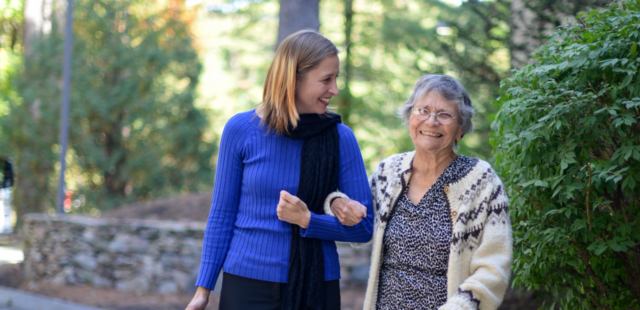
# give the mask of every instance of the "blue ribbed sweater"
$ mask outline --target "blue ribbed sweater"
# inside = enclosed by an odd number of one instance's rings
[[[286,284],[287,280],[291,232],[290,224],[279,220],[276,211],[281,189],[296,195],[300,176],[300,162],[303,140],[294,140],[271,132],[267,134],[266,128],[260,125],[260,118],[253,110],[234,115],[226,124],[221,138],[212,204],[205,232],[200,270],[196,285],[213,290],[221,268],[228,273],[249,278]],[[346,126],[339,124],[340,172],[336,188],[352,199],[360,201],[367,209],[367,217],[357,225],[350,227],[341,225],[337,218],[326,215],[312,214],[307,229],[301,229],[302,237],[322,239],[326,281],[340,279],[340,268],[335,241],[354,242],[367,242],[372,238],[373,225],[372,198],[359,146],[352,131]]]

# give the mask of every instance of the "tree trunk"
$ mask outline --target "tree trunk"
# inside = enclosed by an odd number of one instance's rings
[[[312,29],[318,31],[320,26],[319,17],[319,0],[280,0],[278,39],[276,47],[288,36],[297,31],[305,29]]]
[[[346,0],[344,12],[345,16],[345,43],[344,41],[345,49],[344,72],[344,86],[343,93],[344,93],[341,104],[341,112],[343,123],[351,128],[351,124],[349,120],[352,107],[352,95],[350,91],[350,83],[352,70],[351,69],[352,65],[351,60],[351,34],[353,26],[353,0]]]

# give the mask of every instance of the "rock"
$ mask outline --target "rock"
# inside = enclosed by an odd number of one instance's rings
[[[98,255],[96,260],[98,264],[105,265],[112,265],[114,260],[111,255],[112,254],[106,253],[102,253]]]
[[[96,273],[84,270],[77,270],[76,273],[76,278],[80,281],[87,283],[95,287],[105,288],[111,287],[112,281],[108,279],[103,277]]]
[[[145,239],[157,239],[159,235],[159,230],[154,228],[139,228],[136,234]]]
[[[91,280],[89,283],[93,286],[99,288],[108,288],[112,287],[113,281],[110,280],[106,278],[102,277],[98,275],[95,275]]]
[[[180,260],[179,256],[174,254],[170,254],[164,253],[160,258],[160,262],[165,269],[168,268],[173,268],[177,265],[179,264]]]
[[[86,228],[82,235],[82,239],[89,242],[95,241],[97,237],[96,234],[96,230],[93,228]]]
[[[119,233],[109,245],[108,250],[115,253],[144,253],[148,251],[149,245],[149,241],[140,238],[135,236]]]
[[[95,270],[98,264],[96,260],[93,256],[91,256],[84,254],[78,254],[73,257],[73,261],[83,269],[86,270],[91,271]]]
[[[193,256],[181,256],[179,259],[180,264],[179,266],[188,270],[188,269],[192,268],[192,266],[196,265],[200,262],[197,262]]]
[[[130,279],[118,281],[115,285],[116,290],[142,293],[143,292],[148,292],[150,287],[150,280],[146,277],[142,276],[138,276]]]
[[[41,261],[43,257],[42,253],[37,251],[37,249],[33,248],[29,251],[29,255],[30,254],[28,258],[33,262],[36,263]]]
[[[113,271],[113,277],[117,280],[129,278],[130,276],[134,274],[134,270],[132,269],[117,269]]]
[[[195,282],[191,282],[191,275],[187,273],[176,270],[175,269],[172,273],[172,277],[174,280],[178,285],[179,289],[183,290],[188,286],[192,286],[196,283]]]
[[[67,255],[67,250],[60,244],[56,244],[54,248],[53,254],[57,257],[63,257]]]
[[[164,294],[174,294],[179,292],[179,290],[178,286],[175,282],[169,281],[165,282],[163,282],[158,285],[156,291],[156,292]]]
[[[150,278],[156,278],[160,279],[163,278],[163,275],[170,275],[169,271],[172,269],[165,269],[153,256],[146,255],[141,258],[142,264],[139,269],[140,273]],[[168,279],[168,276],[164,277]]]
[[[73,268],[71,267],[65,267],[62,271],[55,275],[54,277],[50,278],[48,282],[54,285],[62,286],[67,284],[67,278],[68,276],[73,274]]]
[[[113,266],[116,268],[136,267],[137,266],[139,262],[137,258],[123,255],[121,254],[122,255],[117,255],[114,262],[113,261]]]

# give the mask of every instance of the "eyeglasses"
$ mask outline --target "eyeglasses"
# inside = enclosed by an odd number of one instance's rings
[[[457,119],[458,118],[446,112],[432,113],[430,113],[427,109],[423,108],[414,108],[413,113],[418,120],[425,121],[429,119],[432,115],[435,117],[435,121],[436,121],[442,124],[449,124],[453,122],[453,120]]]

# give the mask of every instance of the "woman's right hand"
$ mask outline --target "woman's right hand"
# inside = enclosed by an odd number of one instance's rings
[[[332,201],[331,206],[331,210],[337,218],[338,218],[342,225],[349,226],[353,226],[359,223],[363,219],[361,218],[366,218],[366,207],[361,204],[357,201],[347,198],[337,198]]]
[[[198,287],[196,292],[193,298],[186,308],[185,310],[205,310],[207,306],[210,293],[210,290],[206,288],[202,287]]]

